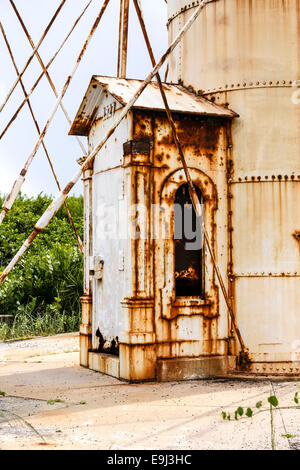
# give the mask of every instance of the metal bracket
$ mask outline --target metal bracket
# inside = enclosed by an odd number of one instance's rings
[[[93,256],[95,257],[90,257],[90,275],[96,280],[101,280],[103,279],[103,275],[104,261],[102,256]]]

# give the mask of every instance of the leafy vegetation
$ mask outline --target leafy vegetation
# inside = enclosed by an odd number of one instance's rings
[[[268,411],[270,414],[271,442],[272,450],[276,450],[275,428],[274,421],[274,409],[280,410],[293,409],[300,409],[299,402],[299,392],[296,392],[292,401],[296,404],[292,406],[279,407],[279,401],[276,395],[271,395],[267,400],[269,407],[267,408],[263,408],[263,402],[261,401],[257,402],[255,406],[257,410],[255,413],[252,408],[247,408],[245,411],[243,407],[237,407],[234,413],[234,419],[237,421],[243,417],[252,418],[260,413]],[[229,412],[222,411],[221,415],[222,415],[223,420],[232,421],[232,416]],[[291,434],[282,434],[282,437],[289,439],[296,437]]]
[[[82,294],[83,274],[83,260],[74,234],[64,207],[62,207],[45,231],[39,236],[0,287],[0,315],[14,315],[9,323],[0,322],[0,340],[28,337],[38,335],[45,335],[76,331],[80,322],[80,298]],[[0,226],[0,272],[6,267],[30,233],[34,225],[51,202],[51,197],[41,194],[35,198],[30,198],[21,195],[17,199],[13,207]],[[83,238],[83,197],[69,197],[68,204],[80,237]],[[0,197],[1,206],[4,198]]]
[[[57,403],[65,403],[65,401],[58,398],[54,399],[49,399],[47,402],[48,405],[53,405]]]

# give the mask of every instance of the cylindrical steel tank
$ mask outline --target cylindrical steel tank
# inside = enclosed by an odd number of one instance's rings
[[[229,223],[230,240],[229,247],[228,285],[240,329],[253,361],[252,370],[257,373],[300,374],[300,149],[300,90],[295,85],[295,81],[300,80],[300,0],[213,0],[208,2],[199,17],[172,55],[169,62],[169,81],[175,83],[180,82],[219,104],[226,104],[241,116],[232,124],[232,148],[229,153],[228,169]],[[200,2],[187,0],[168,0],[168,18],[169,40],[171,41],[193,13]]]

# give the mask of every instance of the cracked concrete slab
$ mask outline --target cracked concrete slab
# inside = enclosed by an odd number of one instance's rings
[[[46,439],[46,445],[27,425],[0,420],[0,449],[95,449],[116,450],[165,449],[169,450],[260,449],[271,450],[270,419],[268,410],[250,419],[223,421],[221,414],[223,410],[232,414],[238,406],[255,408],[255,404],[261,400],[266,404],[268,397],[274,390],[283,407],[292,405],[294,395],[299,389],[299,381],[277,382],[272,385],[269,380],[256,381],[230,380],[225,379],[182,382],[131,384],[79,367],[79,342],[78,333],[47,338],[39,338],[13,343],[0,343],[0,390],[6,394],[0,398],[0,409],[17,414],[33,426]],[[285,410],[275,412],[276,441],[277,449],[300,449],[300,410]]]

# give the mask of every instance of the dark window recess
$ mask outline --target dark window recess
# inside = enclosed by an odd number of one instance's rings
[[[174,212],[175,226],[174,240],[175,248],[175,288],[177,297],[198,296],[204,297],[205,292],[204,279],[204,249],[202,227],[202,218],[196,216],[189,193],[188,185],[184,184],[176,191]],[[204,217],[204,203],[202,194],[198,187],[195,186],[201,205],[202,203],[203,212],[202,216]]]

